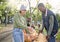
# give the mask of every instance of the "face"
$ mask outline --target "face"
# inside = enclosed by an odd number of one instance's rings
[[[24,15],[26,14],[26,10],[21,10],[21,14]]]
[[[38,7],[38,9],[42,12],[44,12],[44,7]]]

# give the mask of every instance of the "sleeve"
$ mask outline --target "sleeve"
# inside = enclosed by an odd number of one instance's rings
[[[42,32],[44,28],[43,20],[42,21]]]
[[[41,26],[39,29],[39,33],[42,32],[43,32],[44,26],[43,21],[42,19]]]
[[[28,28],[27,27],[27,25],[24,25],[20,20],[18,14],[14,16],[14,20],[18,27],[24,29]]]
[[[49,29],[47,35],[51,35],[53,29],[54,21],[54,17],[52,16],[50,16],[49,23],[50,24]]]
[[[45,21],[43,20],[43,15],[42,15],[42,27],[41,27],[42,29],[41,29],[43,31],[44,28],[44,22],[43,21]],[[44,13],[43,13],[44,14]]]

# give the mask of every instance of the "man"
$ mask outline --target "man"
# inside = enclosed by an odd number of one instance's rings
[[[23,5],[21,5],[19,13],[16,13],[14,16],[14,25],[13,34],[14,42],[24,42],[24,37],[23,32],[24,28],[28,33],[28,29],[26,29],[31,27],[27,27],[27,25],[25,17],[26,11],[26,7]]]
[[[42,24],[43,22],[42,26],[42,30],[38,31],[41,32],[42,32],[45,26],[46,32],[47,30],[47,34],[46,38],[48,41],[49,42],[55,42],[55,36],[58,30],[58,23],[56,17],[53,12],[45,7],[43,3],[39,3],[38,8],[42,13]]]

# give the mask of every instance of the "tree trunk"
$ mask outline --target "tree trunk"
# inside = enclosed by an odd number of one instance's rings
[[[7,26],[8,18],[7,13],[5,16],[5,26]]]
[[[0,16],[1,25],[3,22],[1,17]]]
[[[8,15],[8,25],[9,23],[10,15],[9,17]]]

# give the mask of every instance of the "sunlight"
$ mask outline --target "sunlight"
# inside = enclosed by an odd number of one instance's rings
[[[23,4],[24,5],[27,7],[27,11],[29,8],[29,4],[28,0],[8,0],[9,6],[14,7],[15,7],[19,10],[21,5]],[[60,9],[60,0],[40,0],[39,3],[44,3],[45,5],[48,1],[49,5],[50,3],[51,5],[54,9],[55,10],[56,10]],[[32,7],[36,7],[37,5],[37,1],[35,0],[30,0],[30,6]],[[54,2],[54,3],[53,4],[53,2]]]
[[[12,5],[16,5],[16,1],[14,0],[8,0],[9,4]]]

